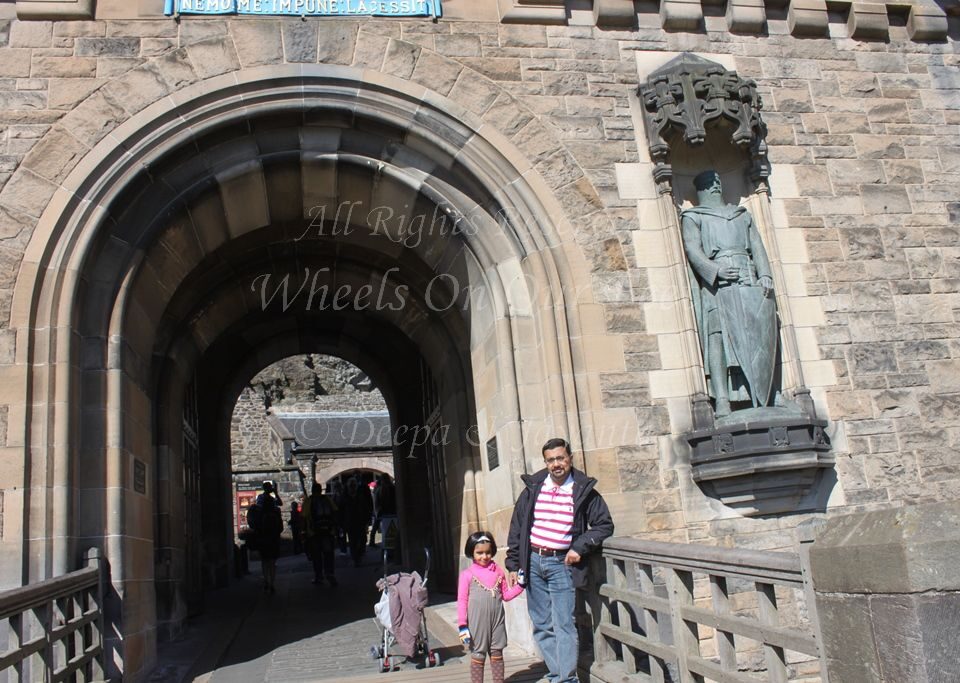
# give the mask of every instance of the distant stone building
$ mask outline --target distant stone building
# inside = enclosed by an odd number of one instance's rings
[[[388,412],[404,548],[434,547],[438,586],[450,585],[465,534],[481,526],[504,538],[521,474],[541,468],[540,444],[556,434],[571,439],[577,465],[598,480],[622,535],[760,549],[792,548],[798,523],[813,517],[956,498],[960,476],[960,250],[960,81],[956,0],[896,2],[605,0],[445,0],[440,17],[166,16],[164,0],[0,0],[0,436],[3,448],[0,577],[7,588],[74,570],[88,546],[102,546],[111,569],[109,659],[126,680],[140,680],[155,660],[156,640],[178,635],[206,591],[231,580],[233,454],[275,465],[279,454],[262,427],[275,403],[285,370],[258,384],[253,378],[277,361],[303,355],[337,357],[355,365],[382,394],[383,406],[349,406]],[[720,172],[726,202],[747,207],[769,255],[779,324],[775,406],[790,414],[718,419],[706,378],[678,213],[695,195],[692,179],[708,167]]]

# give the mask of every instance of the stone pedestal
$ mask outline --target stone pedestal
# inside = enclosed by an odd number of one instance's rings
[[[950,502],[842,516],[829,521],[810,549],[810,566],[830,683],[945,683],[957,681],[957,656],[960,646],[960,502]]]

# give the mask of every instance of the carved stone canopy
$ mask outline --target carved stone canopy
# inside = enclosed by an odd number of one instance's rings
[[[639,90],[651,157],[655,162],[654,176],[663,191],[669,191],[672,179],[670,160],[671,144],[675,144],[678,136],[688,145],[702,145],[706,140],[708,123],[725,119],[735,125],[729,139],[733,144],[748,151],[751,161],[751,174],[756,181],[769,176],[765,130],[760,114],[762,103],[754,81],[739,78],[736,72],[729,71],[719,64],[690,53],[684,53],[650,75],[646,83]]]

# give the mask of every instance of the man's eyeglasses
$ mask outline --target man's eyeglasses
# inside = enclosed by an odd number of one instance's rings
[[[545,459],[545,463],[549,465],[563,463],[571,457],[568,455],[563,455],[547,459]]]

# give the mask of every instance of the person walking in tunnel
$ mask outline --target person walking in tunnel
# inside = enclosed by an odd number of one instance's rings
[[[504,571],[492,560],[498,550],[491,532],[481,531],[469,535],[463,552],[473,563],[459,575],[457,605],[459,635],[462,643],[471,651],[470,666],[470,683],[483,683],[485,660],[489,654],[493,683],[504,683],[504,670],[503,651],[508,643],[503,602],[512,600],[524,590],[519,584],[508,588]]]
[[[338,508],[334,501],[322,492],[322,485],[314,481],[311,491],[311,495],[305,500],[303,514],[305,523],[308,553],[313,564],[314,574],[313,583],[318,584],[326,580],[332,587],[337,585],[335,574],[335,558]]]
[[[291,501],[290,508],[288,525],[291,531],[293,543],[293,553],[298,556],[303,550],[303,544],[304,526],[302,513],[299,501]]]
[[[260,555],[264,582],[264,591],[275,593],[276,564],[280,548],[280,538],[283,528],[283,522],[281,509],[282,503],[271,481],[263,481],[263,493],[258,495],[255,503],[249,510],[247,514],[247,523],[256,535],[256,547]]]
[[[360,478],[355,476],[348,480],[346,493],[344,497],[343,514],[343,524],[347,534],[347,539],[354,566],[359,568],[366,548],[367,538],[367,529],[371,519],[372,511],[372,501],[368,487],[362,484]]]
[[[374,548],[377,533],[384,518],[396,515],[396,493],[393,483],[388,474],[380,474],[377,478],[377,485],[373,491],[373,508],[374,516],[369,538],[369,545]]]
[[[573,468],[570,444],[562,438],[552,438],[542,446],[545,468],[531,475],[520,476],[525,486],[517,500],[511,520],[505,564],[508,571],[507,582],[512,589],[524,577],[528,588],[527,603],[535,638],[549,672],[546,678],[552,683],[576,683],[579,648],[575,617],[576,589],[586,586],[587,555],[601,546],[602,541],[613,534],[614,526],[608,507],[595,488],[597,480]]]

